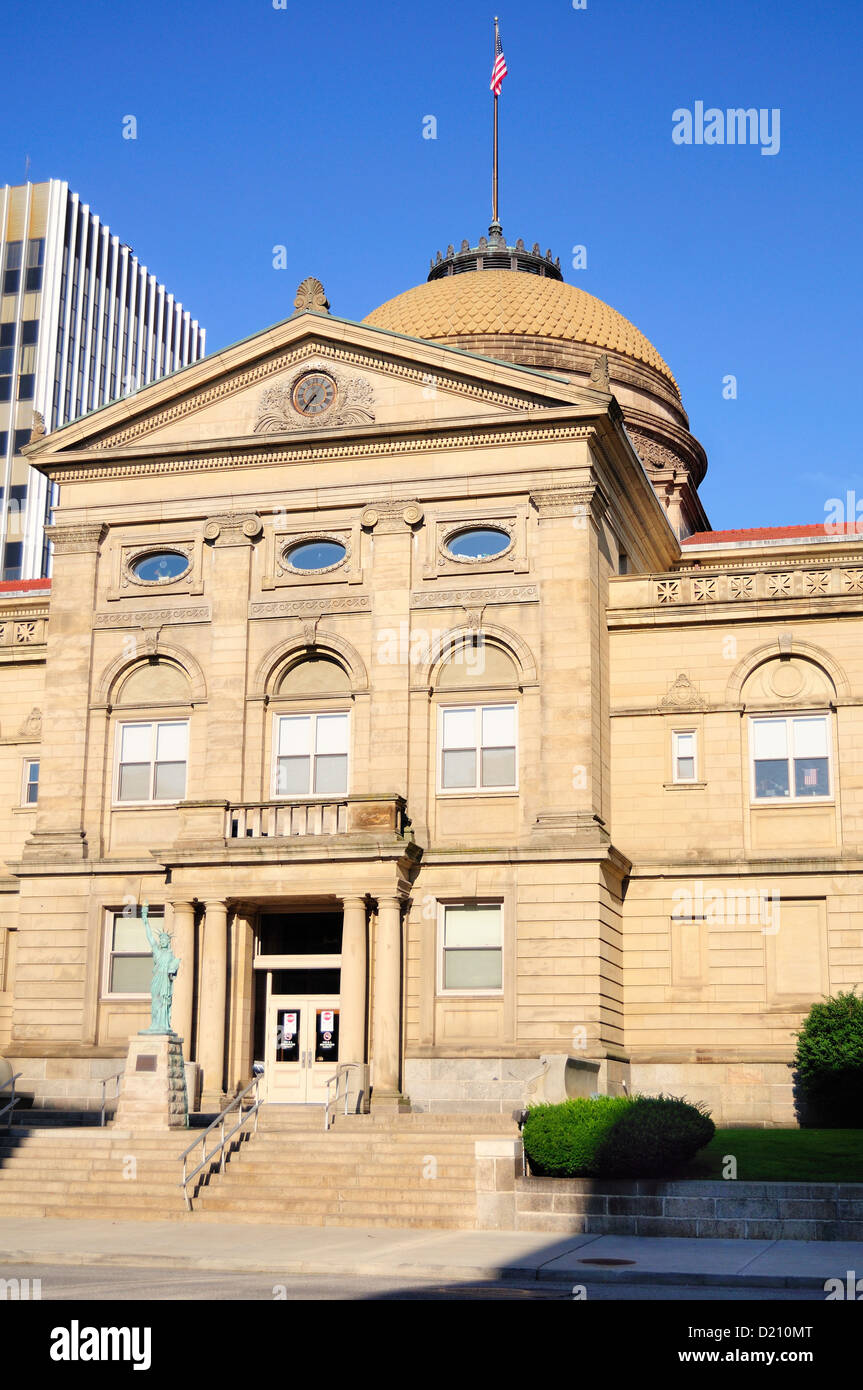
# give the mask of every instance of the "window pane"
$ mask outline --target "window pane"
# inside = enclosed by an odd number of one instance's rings
[[[509,747],[515,744],[515,712],[514,707],[490,707],[482,709],[482,744],[486,747]]]
[[[442,787],[447,788],[476,787],[476,753],[472,751],[444,751],[442,763]]]
[[[767,760],[755,762],[755,797],[777,797],[789,795],[789,773],[787,760]]]
[[[796,758],[827,758],[828,754],[827,733],[827,721],[822,717],[793,720],[794,740],[794,753]]]
[[[787,726],[785,720],[766,720],[753,722],[753,753],[755,758],[767,760],[781,759],[787,757]]]
[[[117,914],[114,919],[112,949],[116,952],[149,952],[149,948],[143,922],[140,917]],[[153,926],[158,925],[161,929],[161,921],[157,924],[154,916],[151,920]]]
[[[121,749],[121,761],[125,763],[149,761],[152,755],[152,725],[148,724],[122,726]]]
[[[447,951],[444,956],[444,988],[451,989],[490,988],[500,988],[502,984],[502,952],[498,950],[463,950]]]
[[[279,754],[296,757],[306,755],[311,752],[311,719],[308,715],[298,717],[283,717],[279,723]]]
[[[315,761],[315,794],[345,794],[347,790],[347,756],[343,754],[334,755],[317,755]]]
[[[499,947],[501,943],[502,913],[500,906],[463,906],[445,907],[444,932],[444,943],[446,947]]]
[[[185,797],[186,777],[186,762],[167,762],[156,764],[154,796],[156,800],[181,800]]]
[[[795,792],[797,796],[829,796],[829,766],[827,758],[809,758],[795,759]]]
[[[693,733],[677,733],[675,737],[677,755],[680,759],[689,758],[694,758],[695,746],[695,737]]]
[[[679,757],[677,761],[677,778],[682,781],[689,780],[694,780],[695,770],[694,759],[691,757]]]
[[[111,993],[128,993],[149,994],[152,974],[152,955],[142,956],[113,957],[111,964],[111,973],[109,989]]]
[[[145,801],[150,799],[150,763],[145,764],[125,764],[121,766],[120,773],[118,799],[122,801]]]
[[[347,754],[348,749],[347,738],[347,730],[348,720],[346,714],[318,716],[316,734],[316,753],[321,754]]]
[[[157,760],[161,762],[185,762],[187,758],[188,736],[188,725],[177,723],[175,724],[159,724],[157,734]]]
[[[305,795],[309,794],[310,764],[310,757],[280,757],[278,761],[276,794],[280,796],[297,795]]]
[[[507,749],[482,749],[482,787],[514,787],[516,782],[516,773],[515,750],[511,748]]]
[[[443,748],[473,748],[476,743],[476,722],[474,709],[448,709],[443,711]]]

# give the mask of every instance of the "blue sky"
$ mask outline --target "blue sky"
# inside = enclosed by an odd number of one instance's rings
[[[402,5],[257,0],[39,0],[5,0],[0,182],[21,183],[28,154],[32,179],[65,178],[206,325],[210,352],[289,315],[298,280],[314,273],[324,282],[334,313],[354,319],[424,278],[435,249],[486,230],[490,217],[490,74],[495,3],[509,69],[501,100],[501,216],[506,235],[552,247],[570,281],[612,304],[645,331],[676,373],[694,432],[706,447],[711,467],[702,494],[714,527],[820,521],[828,498],[863,488],[856,429],[861,377],[861,66],[863,11],[858,0],[783,0],[591,0],[577,11],[570,0]],[[780,108],[780,152],[762,156],[759,146],[677,145],[671,140],[673,110],[706,106]],[[587,268],[570,269],[574,245],[587,246]],[[273,246],[287,245],[287,270],[273,269]],[[723,400],[723,377],[737,377],[737,400]],[[137,140],[121,138],[126,115],[137,118]],[[421,138],[426,115],[437,118],[437,139]]]

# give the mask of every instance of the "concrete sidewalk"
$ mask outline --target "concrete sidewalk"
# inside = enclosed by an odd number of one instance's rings
[[[568,1284],[597,1282],[664,1283],[750,1287],[822,1288],[827,1278],[844,1278],[849,1270],[863,1278],[863,1242],[822,1242],[575,1235],[555,1238],[540,1233],[394,1230],[390,1229],[177,1222],[126,1222],[10,1218],[0,1223],[0,1276],[19,1264],[110,1265],[300,1275],[370,1276],[461,1280],[534,1279]]]

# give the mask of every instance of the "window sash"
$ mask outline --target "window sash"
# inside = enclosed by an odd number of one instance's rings
[[[25,760],[25,766],[23,796],[22,801],[25,806],[36,805],[38,801],[39,779],[39,760]]]
[[[132,919],[121,912],[114,912],[109,923],[104,978],[104,997],[145,998],[149,996],[152,970],[152,953],[146,940],[141,917],[136,914]],[[163,930],[164,912],[151,910],[149,916],[155,930]],[[139,941],[134,940],[135,933],[129,929],[134,923],[140,929],[137,933]]]
[[[486,705],[441,707],[439,719],[439,776],[439,792],[514,790],[518,787],[518,755],[517,706],[513,703],[498,705]]]
[[[139,721],[120,725],[118,729],[118,754],[115,801],[120,804],[159,802],[170,803],[183,800],[186,794],[189,728],[189,721]]]
[[[674,731],[672,735],[673,781],[678,782],[687,782],[696,780],[697,754],[697,741],[695,731]]]
[[[830,736],[827,716],[815,715],[755,720],[751,721],[752,800],[757,802],[827,800],[832,798],[832,782]]]
[[[347,712],[328,711],[305,715],[277,715],[274,742],[276,752],[273,779],[273,796],[279,798],[342,797],[348,794],[349,756],[349,716]]]
[[[503,988],[503,903],[498,903],[441,904],[441,919],[439,965],[439,993],[501,993]]]

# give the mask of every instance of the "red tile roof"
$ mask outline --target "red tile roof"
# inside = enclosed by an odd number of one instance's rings
[[[703,532],[690,535],[681,542],[683,546],[692,545],[715,544],[776,539],[776,540],[812,537],[822,537],[826,539],[841,535],[863,540],[863,525],[859,529],[856,523],[848,523],[844,526],[824,521],[823,522],[777,527],[762,527]]]
[[[50,590],[52,582],[50,578],[7,581],[0,582],[0,593],[24,593],[28,591]]]

